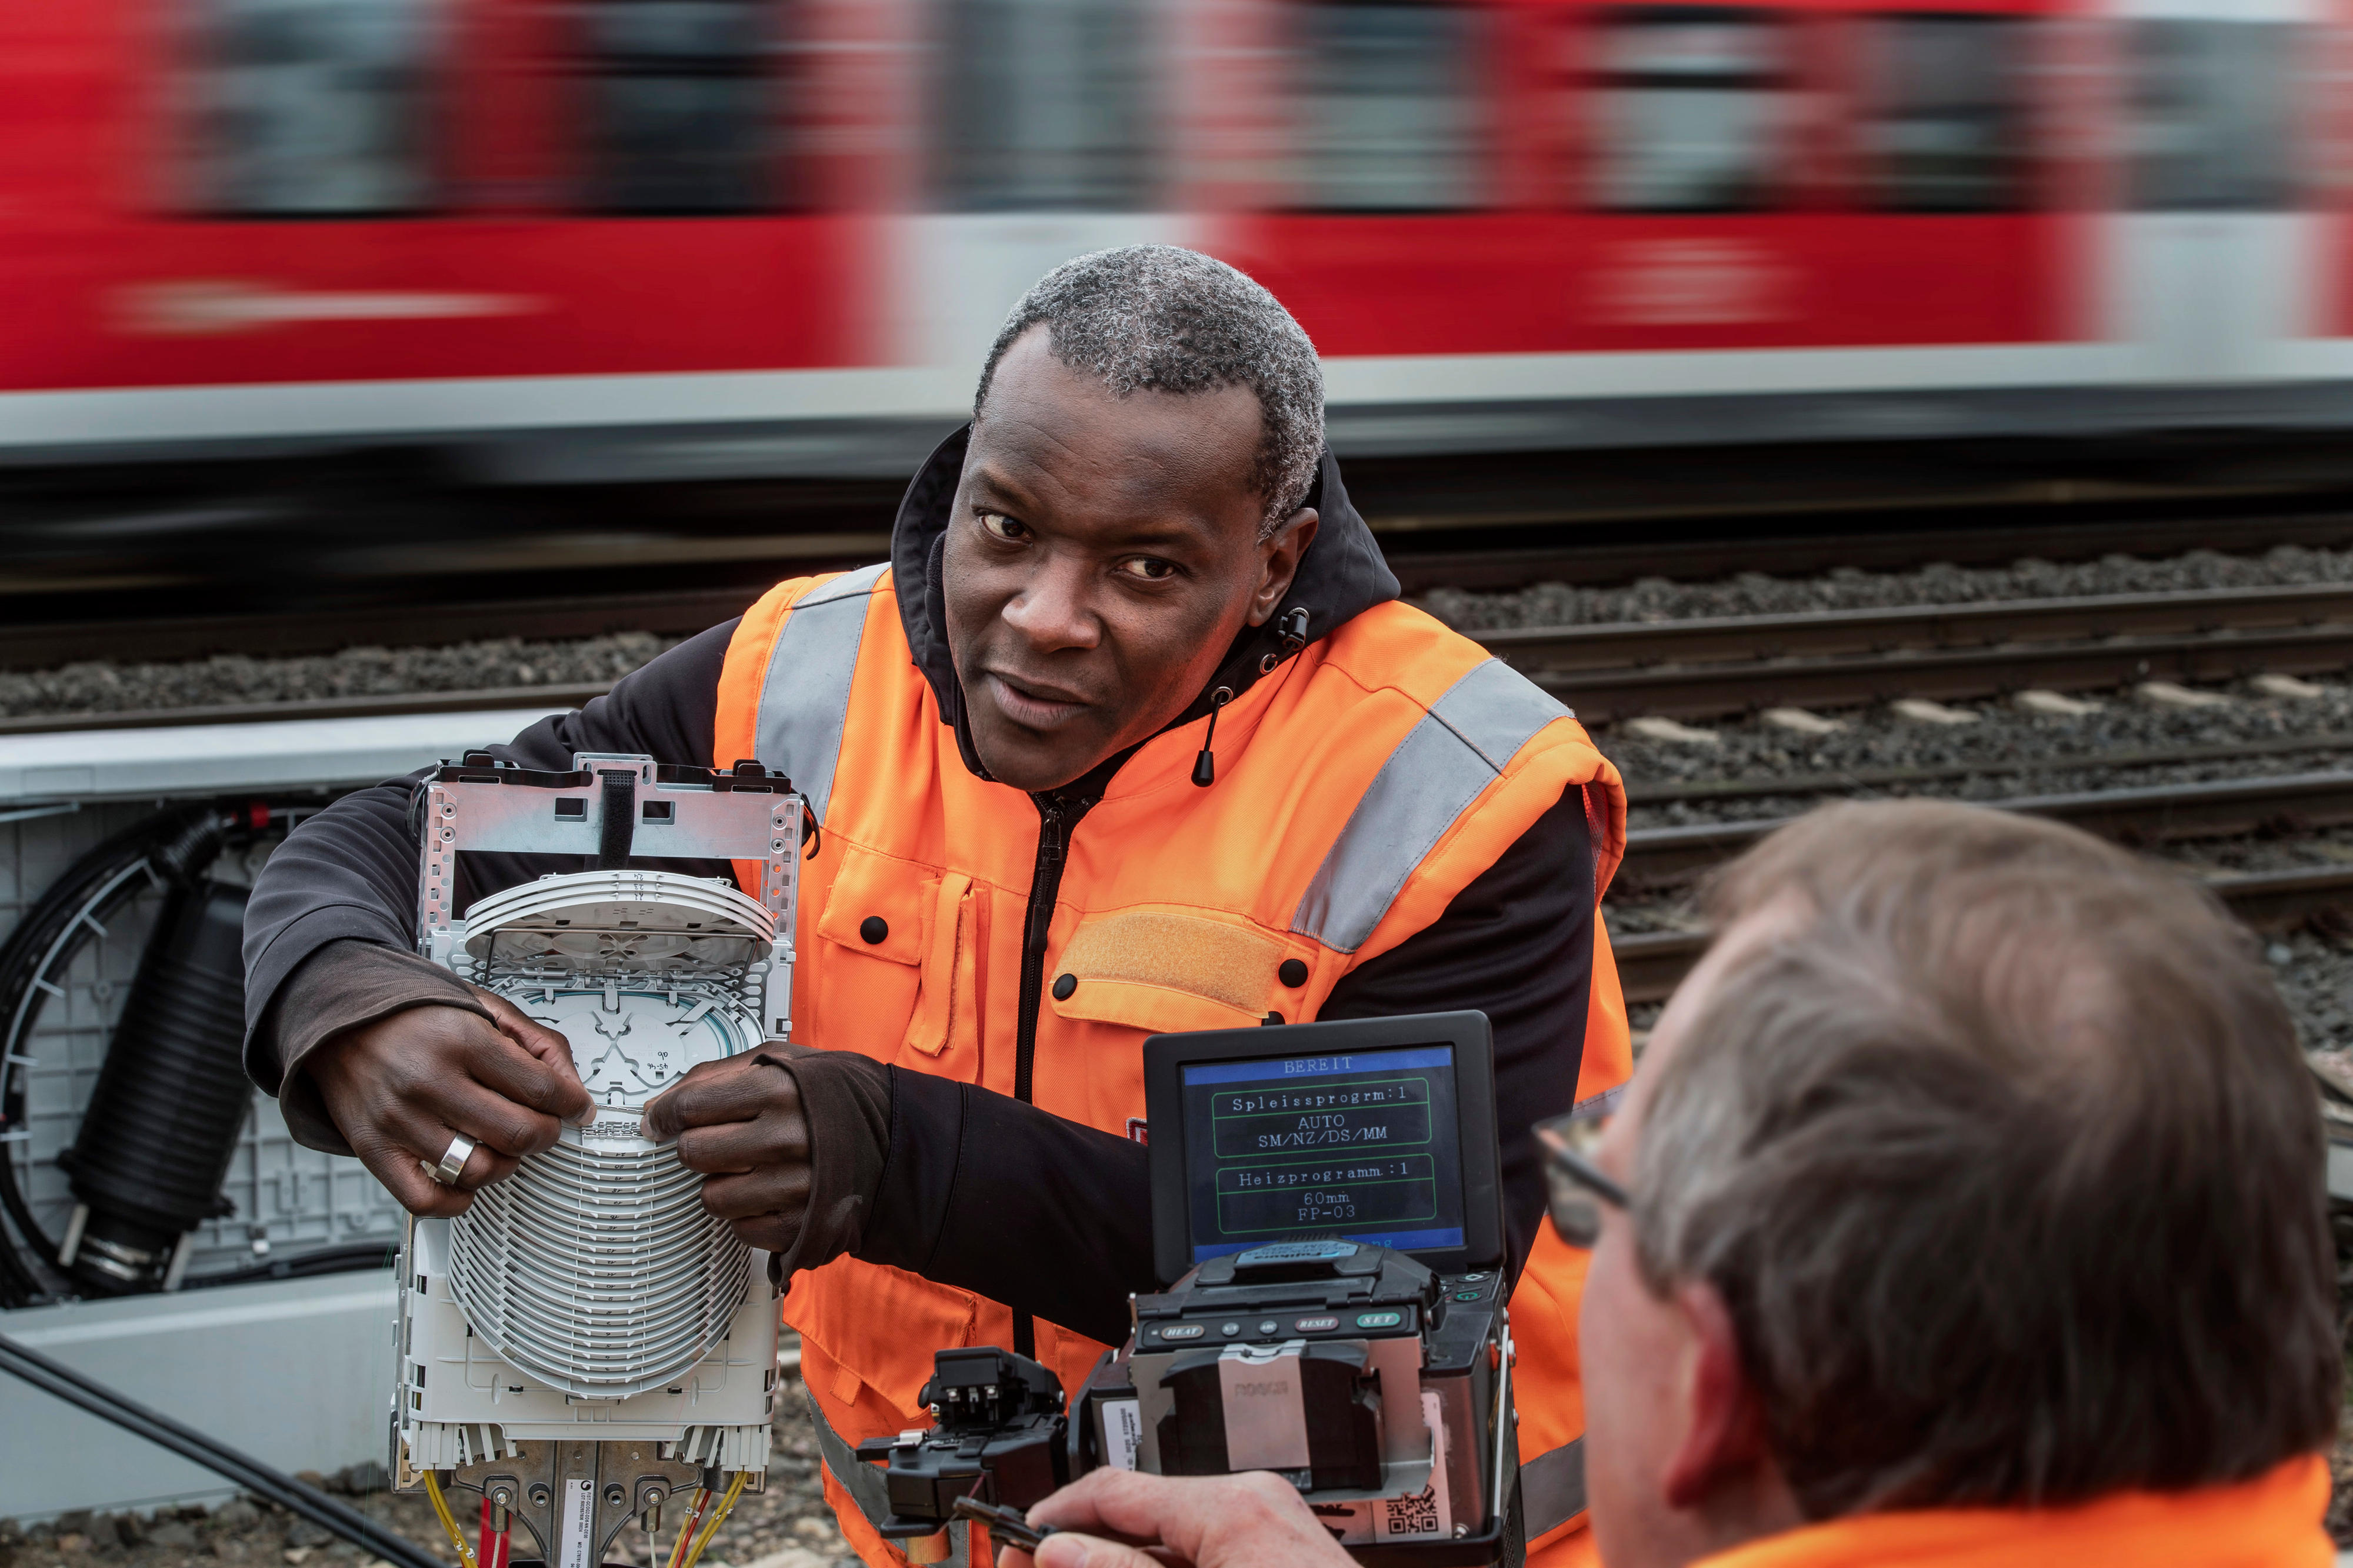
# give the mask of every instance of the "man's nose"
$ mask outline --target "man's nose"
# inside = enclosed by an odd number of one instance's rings
[[[1084,562],[1050,552],[1018,593],[1007,602],[1001,617],[1033,648],[1043,651],[1093,647],[1100,641],[1101,625],[1092,602],[1092,576]]]

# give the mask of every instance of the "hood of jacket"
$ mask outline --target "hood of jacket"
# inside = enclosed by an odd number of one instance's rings
[[[1160,732],[1192,722],[1210,712],[1211,694],[1222,686],[1237,698],[1289,656],[1280,626],[1295,608],[1307,611],[1305,642],[1315,642],[1366,610],[1398,596],[1399,586],[1367,525],[1348,499],[1336,459],[1326,446],[1305,504],[1319,510],[1320,526],[1285,596],[1263,626],[1243,627],[1215,673],[1186,709]],[[971,427],[968,424],[938,445],[913,479],[901,502],[893,528],[891,564],[905,634],[916,663],[935,693],[944,721],[954,725],[964,761],[978,776],[988,777],[971,742],[961,687],[954,667],[946,627],[942,576],[945,538]]]

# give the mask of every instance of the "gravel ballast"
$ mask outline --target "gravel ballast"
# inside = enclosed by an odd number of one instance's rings
[[[2253,556],[2200,551],[2152,561],[2120,554],[2064,565],[2029,558],[1999,568],[1934,564],[1913,571],[1877,574],[1846,567],[1818,576],[1785,578],[1752,572],[1703,584],[1644,577],[1629,585],[1596,588],[1555,582],[1493,593],[1436,588],[1416,601],[1436,616],[1464,632],[1507,628],[1817,612],[2065,597],[2353,583],[2353,552],[2285,544]]]
[[[30,673],[0,671],[0,717],[69,716],[417,693],[607,683],[634,670],[681,639],[630,631],[582,640],[535,642],[509,639],[439,647],[352,647],[332,655],[274,658],[239,654],[177,663],[114,664],[92,661]]]

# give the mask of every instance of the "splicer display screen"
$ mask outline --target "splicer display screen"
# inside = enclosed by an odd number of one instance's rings
[[[1413,1250],[1461,1247],[1464,1226],[1452,1046],[1438,1045],[1282,1059],[1190,1064],[1180,1068],[1192,1261],[1275,1241],[1337,1237]]]

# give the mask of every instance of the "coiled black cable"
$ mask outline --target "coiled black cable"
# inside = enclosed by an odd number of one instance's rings
[[[86,852],[30,907],[0,950],[0,1133],[26,1131],[24,1037],[39,1009],[41,995],[59,989],[49,974],[65,970],[76,953],[116,911],[153,888],[192,879],[217,852],[233,823],[227,813],[208,805],[174,807],[133,825]],[[0,1248],[0,1288],[7,1291],[6,1306],[21,1305],[41,1294],[39,1277],[23,1259],[26,1253],[54,1268],[58,1266],[58,1244],[40,1227],[16,1180],[14,1162],[0,1158],[0,1205],[17,1235],[16,1247]]]
[[[104,932],[116,912],[153,889],[191,889],[233,837],[262,831],[275,813],[263,805],[204,803],[168,807],[116,834],[79,858],[31,907],[0,948],[0,1135],[26,1132],[26,1037],[37,1017],[45,996],[62,994],[59,980],[83,948]],[[18,1307],[44,1298],[42,1268],[59,1269],[59,1244],[40,1226],[17,1182],[15,1164],[0,1152],[0,1307]],[[299,1277],[382,1266],[386,1247],[360,1243],[185,1280],[185,1287]]]

